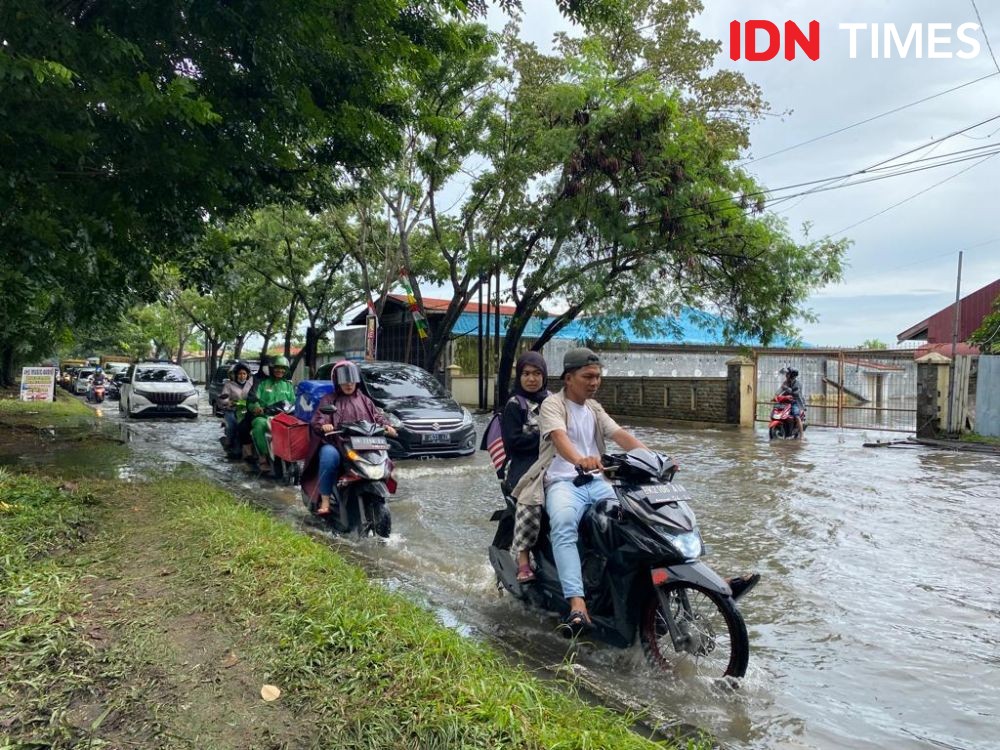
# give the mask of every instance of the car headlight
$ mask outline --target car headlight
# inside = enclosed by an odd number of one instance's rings
[[[702,541],[699,531],[696,530],[674,536],[671,540],[673,544],[684,557],[689,560],[697,559],[702,553]]]
[[[389,411],[386,415],[390,425],[397,430],[403,426],[402,420],[395,414]]]
[[[463,407],[463,418],[462,425],[463,427],[468,426],[473,424],[473,418],[471,412],[467,408]]]
[[[199,392],[195,389],[191,389],[193,390],[188,391],[183,394],[183,399],[186,400],[193,398],[197,398]]]
[[[150,400],[152,393],[138,389],[134,389],[133,395],[140,397],[146,400]]]

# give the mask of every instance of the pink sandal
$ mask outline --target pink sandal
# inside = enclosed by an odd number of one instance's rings
[[[516,578],[517,582],[522,584],[531,582],[535,580],[536,576],[530,565],[526,563],[518,566],[518,569]]]

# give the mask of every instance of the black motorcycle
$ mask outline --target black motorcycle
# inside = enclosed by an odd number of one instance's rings
[[[586,513],[580,525],[579,541],[585,592],[592,624],[589,635],[623,649],[633,645],[637,631],[645,654],[653,665],[668,671],[689,672],[704,676],[743,676],[748,665],[749,643],[746,627],[727,582],[699,559],[706,551],[693,513],[688,506],[689,493],[673,480],[678,466],[667,456],[640,448],[627,453],[603,456],[602,462],[617,499],[597,502]],[[563,595],[550,544],[546,517],[535,550],[535,581],[518,584],[516,561],[510,551],[513,535],[515,500],[506,496],[506,507],[491,516],[499,525],[488,555],[497,575],[498,585],[531,605],[566,616],[570,609]],[[595,479],[579,470],[578,484]]]
[[[385,538],[391,534],[391,516],[387,503],[389,495],[395,493],[396,483],[392,476],[393,464],[389,457],[389,446],[383,427],[366,421],[341,424],[337,429],[326,434],[324,439],[341,453],[340,474],[331,499],[331,513],[321,517],[339,533],[355,532],[360,536],[376,535]],[[318,506],[303,492],[303,502],[311,513],[315,513]],[[337,410],[332,404],[319,407],[323,413],[332,414]]]

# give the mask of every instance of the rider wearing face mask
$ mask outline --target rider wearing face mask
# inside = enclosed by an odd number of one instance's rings
[[[382,425],[390,437],[397,437],[397,431],[390,425],[387,417],[359,387],[361,376],[358,366],[346,359],[335,365],[330,376],[335,390],[319,401],[311,419],[311,430],[316,439],[313,454],[307,462],[301,480],[303,490],[315,501],[315,494],[319,493],[319,504],[316,511],[317,515],[327,515],[330,511],[330,502],[338,475],[341,457],[337,448],[324,439],[342,424],[364,421]],[[337,408],[331,415],[321,412],[322,407],[331,404]]]
[[[222,390],[217,399],[218,406],[223,412],[226,425],[226,433],[229,440],[227,451],[233,458],[239,458],[241,454],[240,442],[237,436],[237,427],[236,406],[237,402],[246,400],[252,391],[253,385],[251,370],[247,364],[241,361],[233,366],[229,373],[229,378],[223,386]],[[244,448],[244,455],[249,455],[249,443]]]
[[[284,378],[290,363],[284,356],[277,356],[271,362],[269,376],[259,381],[251,397],[256,398],[249,412],[252,418],[250,432],[259,457],[259,465],[262,472],[269,472],[271,468],[268,454],[266,435],[270,426],[264,412],[267,407],[286,401],[294,404],[295,396],[292,384]]]

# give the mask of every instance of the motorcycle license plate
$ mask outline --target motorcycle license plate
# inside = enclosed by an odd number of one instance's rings
[[[422,437],[422,443],[427,444],[447,444],[451,442],[449,433],[425,433]]]
[[[351,447],[357,450],[388,450],[389,446],[387,441],[379,437],[355,437],[351,439]]]
[[[691,499],[691,493],[676,481],[664,484],[650,485],[643,487],[643,493],[648,502],[655,505],[670,502],[687,501]]]

